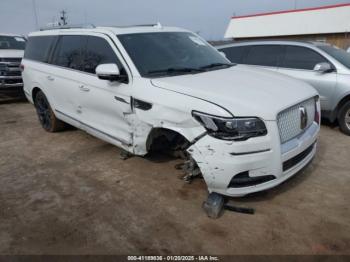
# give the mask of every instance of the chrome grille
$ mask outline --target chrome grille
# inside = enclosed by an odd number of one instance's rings
[[[0,58],[0,87],[4,87],[21,86],[22,84],[22,80],[20,68],[21,58]]]
[[[289,108],[279,113],[277,118],[277,122],[279,130],[281,142],[282,144],[288,141],[302,133],[306,129],[313,123],[315,115],[315,98],[310,98],[312,99],[307,100]],[[307,121],[305,126],[303,129],[301,107],[305,108],[305,113],[307,116]]]

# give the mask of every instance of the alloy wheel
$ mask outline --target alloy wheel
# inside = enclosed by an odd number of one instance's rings
[[[48,102],[44,96],[39,94],[36,100],[36,108],[39,118],[39,120],[44,129],[48,130],[51,126],[51,115],[50,108]]]
[[[346,112],[345,117],[345,123],[348,129],[350,130],[350,109]]]

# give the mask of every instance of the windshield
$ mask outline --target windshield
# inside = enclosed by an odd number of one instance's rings
[[[0,49],[9,49],[24,50],[26,41],[25,38],[18,36],[1,36],[0,34]]]
[[[119,35],[118,37],[142,76],[147,77],[157,77],[167,75],[191,74],[228,67],[233,65],[217,51],[206,42],[194,34],[186,32],[158,32],[156,33],[143,33]]]
[[[319,46],[319,48],[327,53],[331,56],[333,57],[345,66],[350,69],[350,53],[348,53],[344,50],[334,46]]]

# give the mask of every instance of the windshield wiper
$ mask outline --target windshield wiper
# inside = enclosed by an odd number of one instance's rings
[[[200,67],[200,69],[209,69],[219,67],[228,67],[226,68],[234,66],[236,64],[230,63],[213,63],[205,66]]]
[[[200,72],[204,72],[204,70],[200,68],[189,68],[183,67],[185,68],[170,68],[158,70],[155,70],[147,72],[147,75],[157,74],[161,74],[163,73],[168,74],[185,73]]]

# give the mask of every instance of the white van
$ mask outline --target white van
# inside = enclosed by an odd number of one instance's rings
[[[48,30],[30,33],[22,64],[25,95],[36,107],[40,122],[44,129],[50,132],[62,130],[67,123],[115,145],[134,155],[143,156],[153,149],[182,150],[191,163],[190,176],[201,172],[210,192],[228,196],[241,196],[254,192],[271,188],[290,178],[311,161],[315,155],[320,119],[320,107],[318,93],[308,84],[283,75],[242,65],[234,65],[198,35],[184,29],[156,26],[77,28]]]

